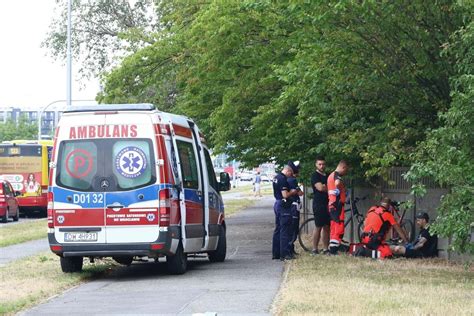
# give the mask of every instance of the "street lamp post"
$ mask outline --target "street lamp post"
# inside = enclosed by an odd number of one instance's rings
[[[38,141],[41,140],[41,134],[42,120],[42,116],[47,108],[52,105],[57,103],[66,102],[73,103],[70,101],[85,102],[92,102],[90,101],[96,102],[96,100],[57,100],[48,104],[41,109],[38,116],[38,133],[37,138],[38,136]],[[67,106],[70,106],[72,104],[67,104]]]
[[[71,4],[72,0],[68,0],[68,9],[67,30],[67,101],[66,99],[67,103],[66,102],[67,107],[70,107],[72,102],[71,97],[72,99],[71,86],[72,66],[71,39],[71,13],[72,9],[71,8]]]

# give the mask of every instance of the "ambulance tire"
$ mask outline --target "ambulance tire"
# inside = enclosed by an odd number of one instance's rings
[[[65,273],[69,273],[80,272],[82,271],[83,263],[83,257],[60,257],[60,262],[62,271]]]
[[[226,253],[226,231],[224,227],[225,226],[220,226],[219,237],[219,238],[216,250],[208,253],[208,257],[211,262],[223,262],[225,261]]]
[[[186,272],[187,268],[187,256],[184,252],[182,244],[180,242],[177,248],[177,252],[173,255],[166,256],[166,260],[168,272],[172,274],[177,275],[183,274]]]

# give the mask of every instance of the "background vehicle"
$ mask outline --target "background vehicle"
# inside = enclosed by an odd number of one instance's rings
[[[262,174],[261,177],[262,182],[272,182],[272,180],[268,175],[264,174]]]
[[[14,140],[16,141],[5,142],[0,145],[0,177],[10,182],[14,190],[22,193],[18,197],[21,213],[30,215],[36,213],[46,216],[47,202],[47,192],[49,181],[49,162],[51,158],[52,140],[46,140],[39,141],[31,140]]]
[[[239,178],[240,176],[240,181],[252,181],[254,177],[255,176],[251,174],[253,173],[243,172],[241,172]]]
[[[19,217],[19,208],[18,201],[16,197],[19,193],[14,191],[12,185],[8,181],[4,180],[0,180],[0,222],[6,223],[10,216],[14,221],[18,221]]]
[[[223,203],[220,191],[230,190],[230,179],[227,173],[220,173],[220,182],[217,182],[212,163],[206,143],[196,124],[186,117],[157,111],[152,104],[121,104],[71,108],[64,112],[58,125],[51,167],[51,182],[48,194],[48,237],[51,250],[59,256],[63,272],[81,271],[84,257],[110,257],[122,264],[129,265],[136,259],[165,257],[170,273],[181,274],[186,271],[188,254],[205,253],[211,262],[225,261],[226,251],[226,228]]]

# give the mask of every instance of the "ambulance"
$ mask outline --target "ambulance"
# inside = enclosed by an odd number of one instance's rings
[[[72,107],[64,112],[56,129],[50,169],[48,195],[48,237],[51,251],[58,255],[63,273],[82,271],[84,258],[89,258],[93,262],[94,258],[111,257],[119,263],[129,265],[135,260],[156,260],[163,256],[171,274],[183,274],[187,268],[187,258],[189,254],[206,254],[211,262],[223,262],[226,255],[226,227],[223,202],[220,192],[230,190],[230,176],[226,173],[220,173],[218,182],[204,137],[194,122],[186,117],[158,111],[152,104],[119,104]]]

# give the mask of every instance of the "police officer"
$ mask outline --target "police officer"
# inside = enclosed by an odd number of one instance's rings
[[[293,170],[289,165],[285,165],[281,173],[278,173],[273,180],[273,192],[276,200],[274,206],[275,222],[275,226],[272,243],[272,259],[288,260],[293,258],[289,248],[290,239],[291,221],[292,223],[291,208],[292,202],[291,197],[297,195],[297,189],[290,190],[287,178],[293,176]]]
[[[294,243],[296,240],[298,235],[299,227],[300,213],[301,203],[300,196],[304,195],[298,185],[297,177],[299,176],[300,162],[298,161],[289,161],[288,164],[292,169],[293,173],[293,176],[287,179],[289,186],[290,190],[295,189],[298,194],[291,197],[292,202],[291,209],[292,221],[291,226],[290,237],[291,235],[289,248],[292,255],[296,255],[294,248]]]

